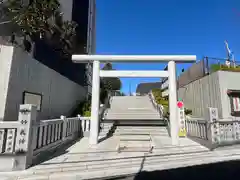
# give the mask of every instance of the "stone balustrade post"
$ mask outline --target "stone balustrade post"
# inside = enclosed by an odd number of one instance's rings
[[[78,114],[77,116],[79,121],[78,126],[78,135],[80,138],[83,134],[83,130],[81,118],[81,115]]]
[[[62,137],[62,141],[64,141],[67,136],[67,118],[66,117],[62,115],[62,116],[59,117],[63,120],[63,126]]]
[[[240,124],[238,122],[234,122],[233,125],[233,126],[234,140],[237,141],[239,141],[240,139],[240,129],[238,124]]]
[[[36,146],[37,140],[37,124],[36,122],[37,108],[36,106],[29,104],[25,104],[20,106],[18,120],[20,124],[17,130],[16,142],[15,147],[16,156],[13,169],[16,170],[22,170],[26,169],[33,164],[33,151]]]
[[[206,119],[208,120],[207,125],[207,137],[209,141],[211,141],[212,144],[219,144],[220,142],[219,124],[219,122],[218,109],[216,108],[209,107],[207,110],[206,116],[207,115]]]

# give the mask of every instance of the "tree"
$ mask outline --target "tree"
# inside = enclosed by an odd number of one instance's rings
[[[44,39],[48,41],[46,42],[53,43],[57,46],[62,50],[64,54],[70,54],[74,51],[75,45],[75,40],[76,32],[75,30],[77,26],[76,22],[70,21],[63,21],[62,14],[60,10],[60,4],[58,0],[31,0],[28,4],[24,3],[27,1],[17,0],[9,0],[1,4],[3,8],[2,9],[3,18],[11,19],[9,20],[18,26],[18,31],[14,33],[20,36],[23,36],[25,40],[29,37],[33,42],[37,39]]]
[[[104,77],[106,78],[102,78],[102,83],[105,89],[112,90],[120,90],[122,85],[121,80],[119,78],[113,77]],[[103,70],[114,70],[111,63],[106,63],[102,69]]]
[[[40,35],[42,34],[40,33],[44,33],[50,29],[49,25],[49,21],[57,12],[57,11],[60,7],[60,3],[56,0],[32,0],[27,5],[25,0],[25,2],[20,0],[8,0],[7,2],[3,4],[3,16],[5,16],[10,19],[13,23],[18,25],[20,28],[22,34],[25,35],[29,35],[32,37],[37,34]]]

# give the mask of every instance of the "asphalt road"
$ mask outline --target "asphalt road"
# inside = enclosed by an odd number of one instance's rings
[[[228,162],[218,163],[214,164],[204,165],[185,168],[181,168],[169,170],[160,171],[146,172],[141,172],[135,175],[123,176],[124,177],[106,178],[103,180],[228,180],[233,179],[237,180],[240,179],[240,161],[230,161]]]

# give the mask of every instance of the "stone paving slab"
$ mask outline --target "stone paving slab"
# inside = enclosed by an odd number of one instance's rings
[[[178,161],[179,166],[188,160],[188,164],[191,164],[193,158],[199,158],[199,161],[204,158],[208,159],[214,157],[214,158],[224,156],[224,153],[215,152],[215,154],[209,154],[208,149],[188,139],[180,139],[181,146],[171,146],[171,138],[163,136],[162,137],[156,136],[152,136],[153,142],[156,145],[152,153],[152,157],[146,157],[150,153],[142,152],[138,149],[128,152],[124,152],[118,153],[117,150],[120,140],[120,136],[113,136],[95,146],[89,146],[88,137],[85,137],[78,142],[67,149],[64,154],[61,155],[34,167],[30,168],[25,175],[21,172],[17,173],[22,179],[26,178],[33,179],[42,179],[46,178],[51,179],[69,179],[78,177],[78,179],[89,179],[89,177],[101,177],[108,176],[115,173],[117,175],[126,172],[130,173],[134,171],[129,171],[129,167],[133,167],[133,169],[139,169],[141,166],[141,161],[145,156],[145,168],[148,167],[161,169],[166,166],[170,167],[171,165],[175,166],[172,161]],[[149,138],[149,134],[148,136],[143,136],[143,140]],[[0,172],[0,176],[5,178],[6,174],[3,176]],[[240,152],[235,151],[235,155]],[[225,150],[229,153],[231,150]]]
[[[226,149],[215,151],[211,151],[199,153],[184,154],[176,155],[171,155],[166,157],[157,155],[148,157],[148,156],[144,158],[145,160],[143,164],[136,161],[134,162],[126,160],[126,163],[119,166],[111,166],[111,168],[105,165],[104,165],[94,168],[80,171],[78,167],[73,168],[68,170],[68,172],[63,171],[61,172],[46,174],[26,174],[18,173],[19,179],[43,179],[45,178],[50,180],[55,179],[61,180],[62,179],[86,179],[106,177],[113,176],[124,175],[136,173],[140,170],[152,171],[155,170],[162,170],[175,168],[182,167],[192,166],[202,164],[206,164],[225,161],[236,159],[240,159],[240,150],[233,147],[232,149]],[[11,177],[6,175],[0,174],[0,177]],[[16,177],[12,179],[16,179]]]

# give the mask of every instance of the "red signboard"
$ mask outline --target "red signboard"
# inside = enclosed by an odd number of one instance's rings
[[[183,106],[183,102],[182,101],[178,101],[177,104],[178,108],[182,108]]]

